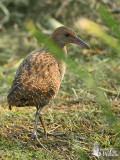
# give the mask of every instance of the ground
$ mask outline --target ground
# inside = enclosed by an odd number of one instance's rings
[[[108,122],[108,117],[105,113],[105,109],[98,100],[96,95],[86,84],[86,80],[78,75],[77,75],[75,70],[70,68],[70,64],[67,65],[66,73],[58,94],[54,101],[52,101],[49,105],[44,107],[42,111],[43,113],[44,121],[48,130],[51,130],[58,126],[58,128],[53,132],[65,132],[65,135],[56,137],[50,136],[47,137],[38,133],[38,136],[40,140],[52,154],[48,153],[37,144],[36,149],[34,146],[34,141],[31,141],[25,149],[24,145],[31,135],[34,126],[36,107],[24,107],[18,108],[13,106],[11,111],[8,109],[7,96],[16,71],[23,58],[30,52],[41,46],[42,46],[26,29],[24,23],[26,15],[31,15],[29,10],[25,14],[25,7],[30,4],[26,0],[26,4],[20,4],[16,2],[17,7],[16,10],[18,13],[24,11],[23,16],[16,14],[11,9],[14,3],[6,6],[10,10],[11,20],[3,25],[1,26],[0,35],[1,36],[0,43],[0,121],[0,160],[12,160],[16,159],[21,160],[42,160],[46,159],[51,160],[59,159],[64,160],[80,160],[89,159],[94,160],[101,159],[113,159],[118,160],[120,156],[112,157],[97,157],[93,155],[93,148],[96,141],[98,142],[101,149],[108,149],[112,148],[119,154],[120,143],[119,134],[119,127],[118,129],[120,118],[120,88],[119,90],[120,82],[120,68],[119,53],[109,45],[105,44],[102,40],[80,29],[76,28],[73,18],[79,13],[78,9],[70,13],[71,19],[68,17],[68,12],[64,10],[64,17],[60,9],[56,11],[57,4],[59,7],[61,0],[59,3],[55,2],[53,6],[49,9],[50,15],[62,23],[74,29],[77,35],[91,46],[91,52],[76,45],[68,45],[67,49],[69,57],[85,72],[92,74],[100,89],[106,98],[110,105],[110,109],[114,115],[116,122],[116,126]],[[96,1],[88,1],[88,4],[82,2],[65,1],[69,3],[64,3],[61,6],[62,11],[67,4],[70,8],[70,4],[74,3],[74,7],[80,4],[81,14],[95,22],[95,21],[101,25],[103,30],[113,36],[115,36],[109,27],[105,24],[97,10],[100,3]],[[39,17],[35,17],[35,22],[48,36],[53,29],[48,25],[50,24],[43,21],[39,22]],[[48,5],[53,2],[49,1],[46,1],[41,8],[43,12]],[[119,14],[112,13],[116,21],[119,22]],[[31,17],[33,18],[35,14],[38,10],[33,7],[33,13]],[[85,8],[89,6],[89,2],[91,4],[89,10],[89,16]],[[115,1],[114,6],[119,5]],[[112,10],[110,3],[108,8]],[[40,122],[38,127],[42,129]],[[17,19],[14,18],[18,15]],[[41,12],[40,16],[42,16]]]

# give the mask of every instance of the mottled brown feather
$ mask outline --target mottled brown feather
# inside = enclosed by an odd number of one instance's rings
[[[22,106],[44,106],[50,102],[56,95],[59,89],[60,84],[61,80],[61,76],[62,71],[59,67],[59,63],[57,61],[50,53],[45,50],[45,48],[42,48],[31,53],[25,58],[18,69],[14,80],[11,87],[10,92],[7,98],[8,98],[8,101],[9,105]]]
[[[25,58],[21,64],[18,69],[14,80],[11,87],[10,92],[7,98],[8,98],[9,107],[11,110],[11,105],[18,106],[31,106],[42,107],[49,103],[56,95],[58,92],[62,79],[63,79],[66,67],[65,63],[62,61],[57,61],[52,54],[43,47],[32,52]],[[62,48],[66,56],[66,45],[69,43],[73,43],[81,45],[86,48],[91,49],[88,45],[83,42],[77,37],[72,29],[65,26],[61,26],[54,30],[55,31],[51,34],[50,39],[54,41],[58,46]]]

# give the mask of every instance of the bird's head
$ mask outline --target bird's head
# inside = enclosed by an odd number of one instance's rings
[[[52,34],[51,37],[52,40],[56,42],[55,43],[59,45],[59,46],[63,48],[66,44],[71,43],[72,43],[83,46],[85,48],[90,49],[90,47],[84,42],[75,35],[74,31],[70,28],[65,26],[61,26],[61,27],[56,28]]]

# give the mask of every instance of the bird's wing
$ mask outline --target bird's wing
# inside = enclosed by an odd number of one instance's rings
[[[42,52],[34,52],[33,54],[29,54],[23,61],[18,69],[14,80],[12,84],[10,92],[8,96],[8,100],[9,104],[19,106],[32,105],[39,104],[41,100],[45,104],[44,99],[46,99],[46,103],[48,103],[48,102],[53,95],[54,97],[59,88],[60,84],[60,73],[57,61],[56,60],[50,53],[45,51],[45,50],[40,51]]]

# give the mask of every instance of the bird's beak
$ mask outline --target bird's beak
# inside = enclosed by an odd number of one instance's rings
[[[91,48],[84,42],[76,36],[72,38],[71,43],[72,43],[83,46],[84,48],[89,49]]]

